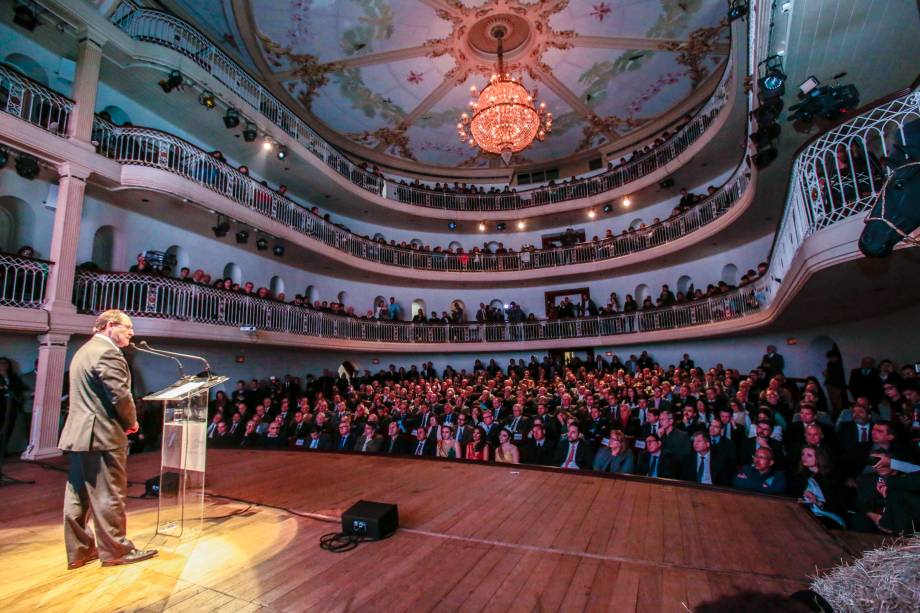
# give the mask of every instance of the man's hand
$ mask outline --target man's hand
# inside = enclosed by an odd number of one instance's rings
[[[133,425],[125,430],[125,434],[127,435],[131,435],[135,433],[139,430],[139,425],[136,421]]]

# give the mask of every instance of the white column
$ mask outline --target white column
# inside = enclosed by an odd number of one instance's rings
[[[78,43],[78,47],[73,96],[75,107],[69,120],[68,131],[70,140],[89,144],[91,140],[92,129],[102,56],[102,45],[104,41],[99,35],[88,31]]]
[[[28,446],[21,456],[25,460],[36,460],[56,456],[61,453],[57,448],[60,425],[62,393],[66,362],[67,345],[69,338],[68,334],[49,333],[39,336],[38,361],[31,428]]]
[[[59,185],[49,258],[54,263],[50,271],[46,293],[45,309],[52,312],[72,314],[76,311],[72,301],[74,278],[86,181],[89,174],[89,169],[66,162],[58,167]]]

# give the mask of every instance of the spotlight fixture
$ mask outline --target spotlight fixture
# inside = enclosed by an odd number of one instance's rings
[[[504,222],[498,222],[496,225],[496,230],[500,232],[504,231],[506,228],[506,223]]]
[[[448,230],[452,232],[456,231],[457,227],[457,223],[455,221],[452,221],[448,222]]]
[[[608,203],[604,205],[602,211],[606,214],[607,214],[611,213],[613,209],[613,205],[609,203]]]
[[[28,180],[31,180],[38,176],[40,168],[37,158],[26,154],[22,154],[17,157],[15,167],[18,175]]]
[[[590,219],[594,219],[596,216],[596,212],[592,209],[588,211],[588,214],[587,214]]]
[[[241,230],[236,233],[235,237],[238,244],[244,244],[248,243],[249,235],[248,231]]]
[[[217,224],[211,228],[216,238],[222,238],[226,236],[230,229],[230,219],[226,216],[218,213],[217,220]]]
[[[268,249],[268,240],[264,238],[259,238],[256,243],[257,250],[262,251],[264,251]]]
[[[774,97],[765,100],[754,112],[754,116],[759,126],[769,124],[777,119],[782,111],[784,106],[783,100],[779,97]]]
[[[159,81],[159,85],[165,93],[169,94],[171,92],[182,85],[183,81],[181,73],[177,70],[172,70],[167,78]]]
[[[263,150],[268,151],[270,151],[273,147],[273,143],[270,137],[266,136],[263,142],[262,146]]]
[[[276,244],[273,248],[273,254],[277,257],[283,257],[285,252],[285,250],[284,246],[280,244]]]
[[[199,95],[198,100],[199,104],[200,104],[208,109],[213,109],[216,105],[216,100],[212,92],[205,90]]]
[[[280,145],[276,154],[277,158],[281,160],[285,159],[287,155],[287,151],[286,147]]]
[[[240,124],[240,120],[239,111],[234,108],[228,108],[224,115],[223,120],[224,124],[227,129],[231,129],[235,128]]]
[[[632,203],[630,198],[625,196],[622,200],[622,205],[625,207],[630,207]]]
[[[481,221],[478,225],[478,228],[480,232],[484,232],[486,229],[486,224],[482,222]]]
[[[39,24],[38,13],[36,9],[24,4],[18,4],[14,9],[14,23],[31,32],[34,31]]]
[[[748,12],[747,0],[729,0],[729,7],[727,15],[729,21],[734,21],[743,18]]]
[[[247,122],[243,131],[243,137],[245,142],[251,142],[255,141],[258,135],[257,128],[255,124],[251,122]]]
[[[785,94],[785,83],[787,76],[783,70],[782,56],[777,55],[773,55],[764,60],[764,76],[758,80],[759,87],[758,96],[761,101],[767,100],[772,98],[781,97]]]
[[[517,229],[520,230],[524,230],[526,226],[526,224],[524,220],[519,220],[517,223]]]
[[[8,153],[5,149],[1,148],[0,149],[0,168],[1,168],[5,167],[7,163],[9,158],[9,154]]]

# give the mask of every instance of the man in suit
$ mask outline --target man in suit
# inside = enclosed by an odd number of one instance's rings
[[[355,438],[351,431],[349,420],[345,419],[338,424],[338,439],[334,448],[338,451],[351,451],[354,445]]]
[[[469,417],[464,413],[457,413],[455,421],[456,423],[456,427],[453,436],[458,442],[461,451],[461,455],[465,452],[466,446],[472,438],[472,434],[473,428],[468,423]]]
[[[566,437],[561,440],[557,447],[554,464],[562,468],[580,470],[587,470],[591,468],[591,456],[589,443],[581,439],[580,427],[576,421],[574,421],[568,425]]]
[[[313,450],[321,450],[326,451],[332,449],[332,442],[329,436],[321,426],[314,425],[310,432],[309,440],[304,444],[304,449]]]
[[[397,455],[406,453],[406,444],[401,434],[399,424],[395,421],[391,421],[388,426],[387,436],[384,440],[382,450],[384,453]]]
[[[685,458],[682,465],[682,475],[685,480],[707,485],[728,485],[731,481],[731,477],[734,467],[729,466],[727,460],[717,447],[712,449],[708,432],[702,431],[697,431],[693,434],[692,443],[694,452]]]
[[[435,452],[435,444],[428,438],[426,429],[422,427],[416,428],[416,439],[410,447],[411,454],[415,456],[433,456]]]
[[[674,426],[674,419],[672,411],[668,410],[660,411],[658,422],[658,434],[662,443],[662,451],[672,457],[677,465],[682,464],[684,459],[691,454],[691,450],[690,439],[687,433],[677,429]]]
[[[107,310],[98,317],[93,328],[94,336],[77,351],[71,362],[69,373],[70,406],[68,416],[59,440],[59,449],[70,453],[70,471],[65,491],[64,510],[65,543],[69,570],[78,568],[98,558],[104,566],[128,564],[148,559],[158,554],[155,549],[139,550],[126,536],[125,500],[127,489],[127,436],[138,430],[137,415],[131,392],[131,374],[121,349],[128,346],[133,336],[133,324],[128,316],[117,310]],[[93,514],[95,537],[86,529],[89,514]]]
[[[645,437],[645,450],[640,455],[636,464],[635,474],[643,476],[662,478],[675,478],[672,456],[662,452],[662,447],[661,440],[657,434],[650,434]]]
[[[882,399],[883,391],[882,381],[880,377],[879,372],[875,367],[875,361],[870,357],[864,357],[861,361],[861,367],[851,371],[848,386],[851,396],[855,399],[863,396],[868,398],[874,406]]]
[[[533,425],[530,432],[531,436],[525,447],[524,463],[536,465],[551,465],[554,463],[555,451],[555,447],[554,443],[546,438],[543,424],[538,423]]]
[[[768,378],[771,378],[777,374],[782,374],[784,367],[784,359],[782,355],[777,353],[776,347],[772,345],[768,345],[766,349],[766,353],[763,355],[760,367],[766,372]]]
[[[838,438],[843,453],[845,478],[854,478],[866,467],[872,447],[872,426],[868,411],[863,405],[853,404],[851,410],[852,421],[843,422],[839,424]]]
[[[382,439],[377,436],[377,432],[375,424],[367,422],[364,427],[364,433],[358,438],[354,447],[354,451],[365,453],[374,453],[379,452],[382,448]]]
[[[741,446],[737,461],[739,464],[744,465],[753,461],[755,451],[763,446],[772,449],[774,462],[781,466],[785,460],[785,454],[781,443],[772,438],[773,424],[766,420],[758,422],[755,426],[755,436],[747,438]],[[789,458],[790,464],[797,465],[799,457]]]
[[[519,403],[515,403],[512,408],[512,415],[509,419],[505,427],[511,434],[511,439],[514,444],[519,446],[523,444],[529,433],[531,428],[531,419],[523,415],[523,405]]]

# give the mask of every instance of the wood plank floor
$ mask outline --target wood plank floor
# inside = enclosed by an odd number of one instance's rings
[[[105,569],[96,564],[67,572],[59,524],[65,473],[31,464],[11,463],[4,468],[8,475],[35,479],[37,483],[0,489],[0,558],[5,578],[0,584],[0,611],[247,611],[259,609],[293,611],[681,611],[746,590],[787,594],[805,587],[809,577],[849,556],[842,540],[824,530],[795,504],[782,500],[694,489],[666,484],[457,463],[349,455],[217,450],[209,452],[206,520],[199,538],[154,540],[155,501],[129,499],[129,535],[139,547],[153,542],[161,556],[139,565]],[[336,529],[341,512],[361,498],[398,503],[401,529],[394,537],[340,555],[318,549],[318,536]],[[158,472],[158,455],[131,456],[129,477],[138,483]],[[253,507],[218,495],[258,502]],[[143,494],[142,486],[132,486],[131,494]]]

